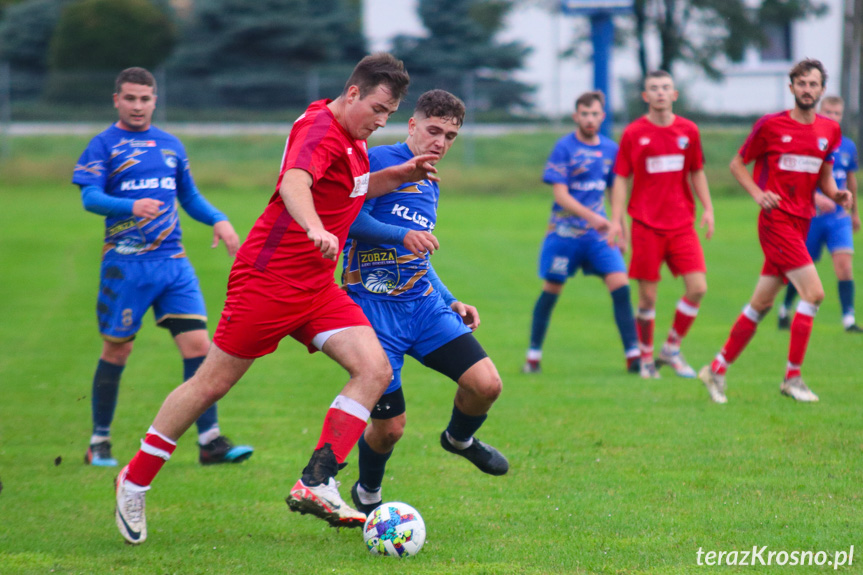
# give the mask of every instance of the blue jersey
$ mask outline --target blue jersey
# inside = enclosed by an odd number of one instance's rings
[[[412,299],[431,293],[433,289],[427,276],[430,266],[428,253],[419,258],[399,243],[377,245],[349,239],[344,248],[344,277],[348,292],[352,295],[385,300],[397,296],[401,299]],[[435,226],[439,196],[438,183],[430,180],[403,184],[394,191],[379,197],[366,200],[365,212],[371,206],[370,215],[379,222],[413,230],[432,232]],[[410,160],[414,155],[404,142],[392,145],[375,147],[369,150],[370,171],[374,172]]]
[[[840,145],[833,154],[833,176],[836,182],[837,187],[841,190],[847,189],[848,172],[856,172],[858,168],[857,149],[855,143],[849,138],[843,135]],[[837,205],[835,211],[827,214],[817,212],[816,216],[828,216],[833,219],[838,219],[846,216],[846,212],[841,206]],[[819,188],[817,193],[823,193]]]
[[[618,148],[617,144],[607,137],[599,135],[600,141],[598,145],[589,145],[579,141],[574,133],[570,133],[557,142],[548,159],[543,175],[543,182],[550,184],[566,184],[570,195],[587,208],[605,217],[604,196],[605,190],[612,186],[615,176],[613,170]],[[589,234],[599,237],[598,233],[590,227],[585,219],[575,216],[555,202],[552,207],[548,230],[562,237],[578,237]]]
[[[139,132],[126,131],[114,125],[93,138],[75,166],[72,182],[82,187],[97,186],[110,196],[132,199],[154,198],[163,202],[158,216],[153,219],[138,218],[132,215],[108,216],[105,221],[104,259],[152,259],[184,256],[177,205],[178,194],[197,194],[190,170],[185,150],[179,139],[155,127]]]

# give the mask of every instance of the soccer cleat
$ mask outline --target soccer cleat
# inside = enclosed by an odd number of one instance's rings
[[[667,365],[671,366],[678,376],[686,378],[696,378],[696,371],[685,361],[679,349],[674,349],[667,345],[663,345],[656,360],[656,367],[658,368]]]
[[[790,329],[791,318],[788,316],[779,316],[777,326],[779,330],[786,330]]]
[[[358,511],[368,516],[378,507],[382,504],[382,500],[380,497],[376,503],[367,504],[362,502],[359,496],[358,490],[359,482],[355,482],[351,489],[351,495],[354,506]],[[378,490],[378,494],[380,495],[380,490]]]
[[[107,467],[114,467],[118,465],[117,461],[112,457],[110,440],[96,443],[90,444],[88,449],[84,457],[84,463],[89,465]]]
[[[523,366],[521,371],[526,374],[541,373],[541,368],[539,360],[534,360],[528,359]]]
[[[223,463],[239,463],[251,457],[253,453],[253,447],[244,445],[236,446],[226,437],[221,435],[209,443],[204,445],[199,444],[199,460],[202,465],[218,464]]]
[[[639,368],[639,374],[641,378],[646,379],[659,379],[660,377],[659,373],[656,367],[656,364],[652,361],[647,362],[641,361]]]
[[[800,376],[796,376],[791,378],[786,378],[780,386],[780,392],[784,395],[791,397],[797,401],[804,402],[818,402],[819,398],[815,393],[811,391]]]
[[[627,358],[627,372],[633,374],[639,374],[641,367],[641,361],[639,357],[632,358]]]
[[[290,510],[304,514],[309,513],[328,522],[332,527],[363,527],[366,519],[365,514],[350,507],[343,501],[338,491],[338,484],[332,476],[327,482],[312,486],[306,485],[301,478],[297,481],[286,500]]]
[[[698,379],[702,381],[709,393],[712,401],[721,404],[727,403],[727,398],[725,394],[726,388],[726,383],[724,374],[720,375],[715,373],[711,370],[710,365],[706,365],[698,372]]]
[[[116,523],[120,533],[128,544],[137,545],[145,541],[147,536],[145,512],[145,491],[137,492],[128,491],[124,484],[128,470],[128,465],[121,470],[115,481],[116,504],[115,513]]]
[[[509,468],[508,460],[495,448],[478,440],[475,436],[470,446],[464,449],[459,449],[451,444],[447,437],[446,429],[441,435],[441,446],[448,452],[460,455],[472,463],[483,472],[492,475],[498,476],[506,474]]]
[[[863,333],[863,328],[859,327],[856,323],[845,327],[845,332],[850,333]]]

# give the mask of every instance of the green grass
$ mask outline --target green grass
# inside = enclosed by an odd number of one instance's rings
[[[220,405],[222,428],[235,439],[256,446],[254,458],[239,466],[203,468],[197,464],[194,433],[187,434],[148,496],[149,541],[139,547],[124,546],[112,521],[112,471],[81,465],[90,429],[90,381],[101,346],[94,318],[101,222],[81,209],[77,190],[67,182],[86,138],[19,138],[12,141],[13,158],[0,166],[0,392],[0,570],[1,574],[82,573],[198,574],[355,573],[457,574],[826,572],[830,568],[698,567],[696,551],[748,549],[838,551],[856,546],[855,564],[842,572],[861,572],[861,493],[863,442],[860,413],[861,340],[842,333],[830,262],[819,266],[828,296],[816,321],[804,373],[822,402],[802,406],[779,395],[788,339],[770,316],[729,374],[729,405],[713,406],[701,384],[668,376],[650,383],[625,374],[608,295],[598,279],[578,276],[567,287],[552,318],[541,376],[520,375],[533,304],[540,288],[534,267],[551,193],[538,179],[555,134],[474,141],[474,165],[466,165],[458,143],[441,167],[444,181],[437,233],[442,249],[434,256],[437,271],[457,297],[478,307],[483,321],[477,335],[503,375],[504,391],[480,436],[508,454],[512,467],[507,477],[486,477],[440,449],[437,437],[449,418],[454,384],[408,360],[404,374],[409,424],[384,481],[387,498],[406,500],[423,514],[429,531],[422,554],[404,562],[369,556],[357,531],[333,531],[318,521],[289,513],[283,501],[314,446],[325,410],[346,377],[336,365],[290,341],[258,363]],[[719,132],[704,137],[716,207],[717,233],[705,246],[710,289],[684,350],[698,367],[715,355],[754,285],[762,261],[755,230],[757,207],[732,186],[725,166],[744,134]],[[270,197],[283,138],[230,140],[189,138],[185,140],[200,187],[244,235]],[[178,383],[183,369],[171,340],[147,319],[125,373],[113,433],[116,456],[127,461],[167,393]],[[185,218],[185,245],[200,276],[213,327],[221,307],[230,262],[222,249],[209,250],[210,230]],[[668,278],[660,286],[657,335],[664,335],[683,285]],[[354,454],[340,477],[344,495],[357,474]]]

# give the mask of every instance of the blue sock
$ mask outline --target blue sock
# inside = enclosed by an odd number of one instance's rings
[[[613,303],[614,316],[624,349],[626,351],[638,348],[637,334],[630,296],[630,285],[625,285],[611,292]]]
[[[214,404],[201,415],[196,422],[197,430],[199,435],[215,427],[218,423],[217,404]],[[199,356],[201,357],[187,358],[183,359],[184,372],[183,381],[186,381],[192,377],[203,362],[206,356]]]
[[[91,399],[93,428],[93,435],[108,437],[117,402],[120,379],[125,366],[111,363],[100,359],[93,378]]]
[[[458,441],[468,441],[482,425],[487,418],[487,414],[476,416],[470,416],[463,413],[454,405],[450,422],[446,430],[452,438]]]
[[[383,454],[376,452],[368,445],[363,436],[361,436],[357,444],[359,455],[358,466],[359,464],[359,484],[367,491],[378,491],[381,487],[385,472],[386,464],[393,451]]]
[[[838,282],[838,289],[841,308],[843,317],[845,316],[854,314],[854,309],[855,289],[854,280],[843,280]]]
[[[534,308],[530,342],[530,349],[541,350],[546,335],[552,311],[557,301],[559,294],[554,294],[543,291],[537,301]]]
[[[786,289],[785,298],[783,304],[786,310],[791,310],[793,304],[798,292],[797,291],[793,284],[789,283]]]

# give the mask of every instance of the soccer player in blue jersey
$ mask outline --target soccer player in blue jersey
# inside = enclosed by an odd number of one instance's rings
[[[853,277],[853,236],[860,228],[860,219],[857,207],[857,182],[855,173],[858,169],[857,150],[855,143],[849,138],[843,135],[840,146],[834,155],[833,176],[839,189],[846,189],[852,193],[852,206],[850,212],[829,199],[819,188],[816,193],[815,200],[817,215],[812,219],[807,238],[807,248],[814,263],[820,260],[822,249],[825,245],[831,255],[837,279],[843,326],[847,333],[859,333],[863,331],[856,323],[854,308],[855,288]],[[844,111],[844,100],[837,95],[823,98],[820,109],[822,115],[841,123]],[[791,323],[789,313],[798,291],[789,282],[784,300],[778,311],[778,328],[789,329]]]
[[[577,129],[560,139],[551,152],[543,176],[543,181],[553,187],[554,200],[547,233],[541,248],[539,260],[539,277],[544,280],[541,294],[534,307],[529,347],[523,372],[534,373],[541,371],[542,348],[552,312],[566,281],[581,268],[584,273],[602,277],[612,297],[614,316],[623,345],[628,372],[639,373],[640,355],[626,267],[619,247],[608,245],[605,234],[609,227],[604,205],[605,191],[611,188],[615,177],[613,169],[618,149],[613,141],[598,132],[605,117],[604,110],[605,99],[601,92],[593,91],[580,95],[576,101],[573,117]]]
[[[508,470],[508,462],[503,455],[474,436],[503,387],[496,368],[472,333],[481,322],[476,308],[458,301],[445,287],[435,273],[428,257],[440,246],[433,233],[440,191],[437,182],[428,179],[403,185],[390,193],[367,201],[350,231],[344,254],[343,282],[349,294],[363,309],[388,356],[393,372],[392,381],[372,411],[370,421],[359,441],[359,479],[352,489],[352,497],[357,509],[368,514],[382,502],[381,487],[386,464],[403,432],[406,421],[401,372],[405,353],[458,383],[450,422],[439,438],[445,451],[462,455],[482,471],[492,475],[504,475]],[[442,160],[457,136],[464,119],[465,106],[457,97],[443,90],[432,90],[421,95],[408,125],[409,135],[404,143],[372,148],[369,152],[371,173],[424,154],[436,154]]]
[[[214,227],[213,248],[222,240],[232,258],[239,247],[239,239],[230,222],[201,195],[194,184],[183,144],[175,137],[151,125],[156,102],[156,81],[150,72],[142,68],[129,68],[119,74],[115,83],[114,105],[118,112],[119,121],[92,139],[75,168],[72,182],[80,187],[84,209],[105,217],[105,235],[97,309],[99,328],[104,344],[92,384],[93,432],[84,462],[96,466],[117,466],[111,452],[110,429],[117,401],[120,379],[145,313],[152,306],[157,325],[170,331],[183,359],[184,380],[192,377],[209,349],[205,305],[195,272],[185,255],[182,243],[177,201],[193,219]],[[250,446],[235,446],[220,432],[215,404],[197,420],[201,464],[240,462],[252,455]]]

